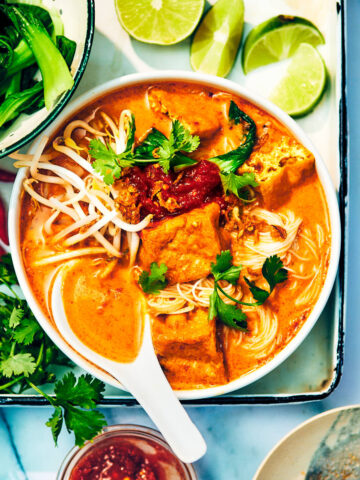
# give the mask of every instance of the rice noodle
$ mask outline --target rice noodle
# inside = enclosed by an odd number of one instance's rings
[[[269,256],[276,255],[283,259],[297,237],[299,228],[302,222],[302,218],[296,218],[295,213],[287,209],[286,213],[276,213],[260,208],[256,208],[250,211],[250,215],[271,225],[284,229],[286,233],[285,239],[275,240],[269,231],[261,232],[260,230],[257,242],[252,235],[245,238],[234,256],[234,260],[237,265],[241,265],[249,267],[255,270],[260,270],[264,262]]]
[[[172,285],[165,288],[158,295],[147,295],[147,301],[148,305],[155,315],[164,314],[178,314],[187,312],[192,310],[196,307],[209,307],[209,298],[214,289],[214,280],[210,278],[203,278],[194,282]],[[240,286],[235,286],[227,282],[222,281],[221,286],[226,293],[239,301],[242,296],[242,292]],[[220,296],[227,304],[234,304],[234,303],[220,292]]]

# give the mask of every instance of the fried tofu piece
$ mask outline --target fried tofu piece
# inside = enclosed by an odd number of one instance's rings
[[[224,384],[228,382],[226,375],[224,365],[222,361],[217,362],[213,361],[204,361],[201,359],[186,359],[173,357],[165,358],[160,357],[159,360],[168,380],[173,388],[176,390],[181,390],[197,388],[207,388]]]
[[[165,263],[168,268],[166,276],[170,284],[188,282],[208,276],[211,270],[211,263],[216,261],[216,255],[221,252],[221,242],[219,234],[219,220],[220,208],[218,204],[212,203],[202,208],[195,209],[190,212],[160,222],[143,230],[141,235],[142,243],[139,254],[140,264],[148,271],[152,262]]]
[[[151,109],[155,112],[167,115],[172,120],[178,120],[190,130],[191,134],[200,136],[202,138],[208,138],[213,136],[221,127],[221,113],[215,104],[212,106],[210,99],[199,92],[183,92],[167,90],[158,87],[154,87],[149,90],[148,96]],[[194,111],[194,104],[196,107]]]
[[[198,308],[188,313],[168,315],[154,318],[152,325],[152,332],[154,344],[157,353],[163,357],[175,356],[188,359],[219,360],[219,353],[217,349],[216,334],[216,320],[209,321],[207,310]]]
[[[265,207],[277,208],[287,201],[293,188],[314,172],[315,166],[315,160],[313,154],[300,144],[294,139],[287,137],[282,137],[280,144],[275,144],[270,150],[265,153],[260,150],[254,151],[250,157],[239,170],[238,173],[251,172],[255,173],[256,180],[259,184],[258,191],[260,192]]]

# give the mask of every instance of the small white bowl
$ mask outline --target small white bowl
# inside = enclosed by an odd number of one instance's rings
[[[74,84],[72,88],[61,96],[51,110],[44,108],[30,115],[21,115],[6,129],[0,132],[0,159],[17,150],[40,134],[44,129],[50,125],[63,109],[69,101],[80,81],[85,70],[89,57],[94,34],[94,17],[95,13],[94,0],[44,0],[43,5],[58,9],[64,24],[64,35],[76,42],[77,45],[73,61],[70,69],[74,80]]]
[[[337,197],[331,178],[323,161],[313,144],[295,121],[275,105],[229,80],[199,73],[176,71],[163,71],[128,75],[108,82],[89,91],[70,104],[45,133],[50,136],[58,129],[65,120],[70,118],[80,109],[99,98],[119,88],[127,87],[141,83],[163,81],[187,81],[198,84],[202,84],[226,91],[239,96],[267,111],[287,127],[297,140],[315,155],[317,173],[324,189],[329,211],[331,230],[331,253],[327,275],[320,296],[308,318],[300,330],[284,349],[279,352],[275,357],[263,366],[225,385],[202,389],[182,390],[177,392],[179,398],[183,400],[195,400],[224,394],[246,386],[258,380],[282,363],[301,344],[313,327],[325,306],[331,292],[336,277],[340,251],[341,228]],[[31,289],[24,267],[21,254],[19,229],[20,199],[23,181],[28,174],[28,170],[23,170],[18,173],[15,181],[10,202],[9,217],[9,239],[15,270],[21,287],[31,309],[42,327],[57,346],[80,367],[107,383],[119,388],[119,384],[109,375],[97,368],[74,351],[63,339],[43,313]],[[31,152],[35,149],[39,139],[32,145]]]

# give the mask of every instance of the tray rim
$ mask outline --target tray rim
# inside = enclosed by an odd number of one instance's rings
[[[346,261],[347,247],[348,211],[348,129],[346,77],[346,49],[345,45],[346,37],[345,25],[346,21],[346,0],[338,0],[336,4],[337,12],[340,18],[341,63],[340,74],[341,78],[340,83],[339,120],[339,166],[340,170],[339,195],[339,205],[341,224],[341,246],[338,275],[338,290],[339,294],[338,311],[339,320],[338,325],[338,339],[336,351],[336,363],[333,378],[327,389],[322,392],[299,393],[293,394],[257,394],[250,396],[238,396],[231,394],[195,400],[185,400],[181,401],[184,405],[193,406],[223,406],[246,405],[269,405],[293,403],[300,403],[318,400],[322,400],[331,394],[338,386],[342,375],[344,354],[345,318],[346,309],[345,302],[347,265]],[[45,398],[35,395],[22,395],[0,395],[0,406],[48,406],[49,402]],[[134,398],[118,398],[111,396],[99,402],[99,407],[129,406],[140,406]]]

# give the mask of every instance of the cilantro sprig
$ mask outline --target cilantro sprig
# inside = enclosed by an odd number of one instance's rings
[[[109,144],[104,144],[100,139],[91,139],[89,146],[89,154],[96,160],[92,163],[93,169],[102,176],[106,184],[112,185],[116,179],[120,178],[123,168],[130,167],[136,165],[141,166],[148,163],[158,163],[166,174],[172,167],[176,172],[197,162],[186,156],[182,152],[190,153],[197,149],[200,143],[199,137],[191,135],[190,131],[177,120],[173,121],[169,139],[157,129],[153,128],[140,146],[134,149],[135,135],[135,120],[133,115],[129,128],[126,150],[118,155]]]
[[[55,444],[64,423],[68,431],[74,431],[76,444],[80,446],[86,441],[94,437],[106,423],[103,414],[95,410],[96,405],[102,398],[104,384],[88,375],[81,375],[77,380],[71,371],[59,380],[54,372],[54,366],[73,366],[72,362],[53,344],[40,327],[26,302],[17,295],[17,290],[13,287],[17,282],[10,255],[5,255],[0,258],[0,284],[3,288],[0,292],[0,392],[20,394],[31,388],[47,399],[54,408],[54,412],[47,424],[51,429]],[[49,383],[54,383],[54,396],[47,395],[40,387]]]
[[[258,183],[256,182],[254,173],[250,172],[247,172],[241,175],[237,175],[233,173],[226,174],[220,173],[220,176],[225,195],[232,193],[245,202],[247,202],[250,200],[248,190],[246,190],[246,187],[257,187]]]
[[[155,158],[166,174],[172,168],[177,171],[197,163],[196,161],[188,157],[180,152],[185,152],[190,153],[196,150],[200,144],[200,140],[198,136],[192,136],[189,130],[185,127],[177,120],[173,121],[169,139],[163,134],[154,128],[150,132],[140,146],[135,149],[135,157],[140,158],[143,156],[149,156]]]
[[[232,263],[232,256],[229,250],[221,252],[222,253],[216,257],[216,263],[211,263],[211,272],[215,281],[214,286],[214,290],[210,297],[209,318],[211,320],[216,317],[224,324],[232,328],[242,331],[247,331],[247,325],[246,316],[241,309],[233,305],[225,303],[219,295],[219,291],[223,292],[223,291],[218,282],[224,279],[233,285],[237,285],[242,267],[240,266],[234,266]]]
[[[264,303],[273,291],[276,285],[283,282],[287,280],[288,276],[288,271],[283,267],[283,263],[279,257],[274,255],[267,258],[264,263],[262,269],[262,274],[269,286],[269,291],[260,288],[252,281],[245,277],[244,278],[255,300],[257,300],[257,305],[260,305]]]
[[[167,281],[165,277],[168,267],[163,263],[159,265],[155,262],[152,262],[150,266],[150,272],[144,270],[141,274],[139,278],[138,282],[144,292],[150,294],[157,294],[163,289],[167,286]]]
[[[242,267],[232,265],[232,256],[229,249],[216,256],[216,263],[211,263],[211,272],[215,280],[214,290],[210,297],[209,319],[216,317],[226,325],[242,331],[247,331],[247,326],[246,315],[236,305],[226,304],[219,295],[220,292],[235,303],[239,305],[254,306],[260,306],[266,301],[273,291],[276,285],[287,280],[288,273],[279,257],[275,255],[267,258],[264,263],[262,269],[262,273],[269,286],[269,290],[265,290],[260,288],[252,281],[245,277],[244,278],[256,302],[244,302],[236,299],[227,294],[219,284],[219,280],[225,280],[235,286],[238,282]]]

